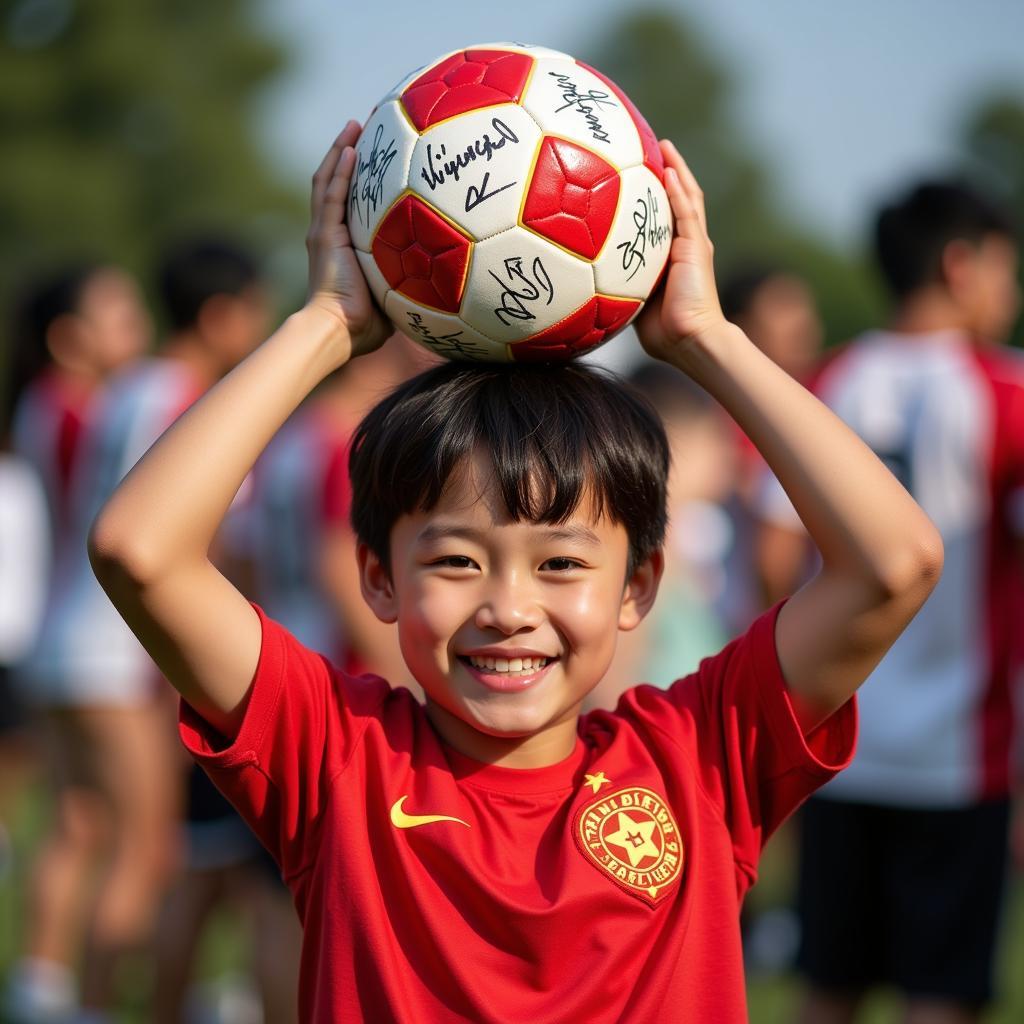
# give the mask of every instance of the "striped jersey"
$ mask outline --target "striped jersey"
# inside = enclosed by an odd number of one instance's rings
[[[30,665],[42,699],[55,703],[135,701],[144,688],[151,686],[155,671],[151,661],[98,584],[89,563],[86,546],[89,529],[97,513],[121,479],[167,427],[199,396],[200,390],[190,371],[180,362],[160,358],[140,361],[114,378],[103,397],[102,403],[81,443],[82,448],[69,496],[67,525],[40,637]]]
[[[285,625],[305,646],[340,660],[344,653],[344,630],[338,616],[322,586],[320,556],[326,531],[348,521],[351,494],[347,464],[351,433],[330,416],[320,411],[314,402],[298,411],[273,439],[254,468],[251,499],[245,515],[249,522],[246,532],[259,601],[271,617]]]
[[[900,335],[877,330],[855,339],[824,365],[815,385],[816,394],[866,441],[917,500],[941,532],[945,547],[945,570],[930,599],[861,688],[859,749],[851,767],[821,791],[826,797],[895,805],[957,807],[1007,794],[1010,785],[1014,714],[1012,680],[1020,654],[1022,562],[1017,540],[1024,532],[1024,363],[1014,351],[974,343],[957,332]]]

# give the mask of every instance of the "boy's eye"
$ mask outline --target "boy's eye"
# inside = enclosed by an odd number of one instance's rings
[[[431,564],[436,566],[460,569],[473,568],[474,562],[467,556],[454,556],[448,556],[435,560]]]
[[[565,571],[580,567],[581,563],[573,559],[566,557],[555,557],[545,561],[540,568],[553,571]]]

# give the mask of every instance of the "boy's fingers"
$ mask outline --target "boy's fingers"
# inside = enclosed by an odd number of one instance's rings
[[[344,222],[349,188],[356,159],[356,150],[351,146],[346,146],[340,155],[333,176],[328,185],[323,197],[322,216],[325,224],[331,226]]]
[[[353,146],[361,131],[361,127],[357,121],[350,120],[336,138],[313,176],[311,196],[311,213],[315,217],[326,191],[334,177],[337,166],[342,154],[346,147]]]
[[[689,203],[693,208],[703,231],[707,233],[706,213],[703,192],[694,175],[673,143],[667,140],[662,141],[662,151],[668,165],[677,175],[683,192],[686,196]]]
[[[696,211],[690,199],[683,190],[679,176],[673,167],[669,166],[665,170],[664,185],[675,220],[676,234],[681,237],[688,238],[696,237],[701,228],[701,224]]]

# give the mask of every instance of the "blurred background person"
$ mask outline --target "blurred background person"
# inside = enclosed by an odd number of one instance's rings
[[[775,507],[776,489],[770,486],[769,474],[762,458],[740,429],[731,424],[738,450],[737,486],[730,506],[737,537],[728,567],[733,601],[730,610],[733,629],[745,629],[755,616],[792,592],[796,581],[791,575],[794,565],[811,562],[805,538],[791,529],[791,506],[783,502],[781,510]],[[749,263],[725,278],[720,292],[724,316],[741,327],[761,350],[794,378],[808,385],[825,340],[821,317],[809,284],[797,274],[772,263]]]
[[[52,557],[46,588],[45,616],[50,616],[82,551],[75,548],[75,493],[82,484],[84,440],[96,418],[104,387],[110,376],[140,356],[151,340],[151,325],[136,284],[125,272],[111,266],[87,263],[60,271],[30,286],[21,304],[14,334],[8,392],[13,414],[12,441],[15,450],[34,471],[45,492],[45,508],[38,525],[47,531]],[[46,646],[40,633],[20,672],[26,698],[39,713],[44,758],[52,799],[50,834],[35,858],[37,885],[29,901],[24,955],[10,974],[8,994],[9,1013],[17,1020],[43,1021],[67,1012],[75,1000],[75,974],[99,832],[99,820],[104,812],[81,758],[81,729],[58,687],[45,671]],[[30,535],[15,541],[30,550]],[[26,589],[26,601],[32,605],[32,588]]]
[[[669,525],[665,546],[665,568],[661,586],[660,613],[655,609],[635,630],[620,635],[615,656],[607,674],[589,698],[588,707],[614,707],[623,689],[644,681],[664,688],[696,668],[701,659],[720,650],[729,639],[725,610],[728,583],[725,567],[736,535],[725,505],[735,485],[736,458],[728,424],[716,403],[698,386],[669,366],[645,360],[631,374],[627,381],[651,403],[665,424],[671,455],[668,495]]]
[[[816,363],[823,344],[823,326],[810,285],[799,275],[778,265],[749,263],[725,278],[720,291],[723,312],[729,320],[742,328],[769,358],[793,377],[801,382],[807,379]]]
[[[66,990],[81,960],[81,1004],[97,1013],[110,1005],[115,968],[127,953],[146,946],[164,885],[175,860],[175,826],[179,797],[171,707],[151,661],[118,617],[95,581],[84,548],[88,528],[101,502],[159,433],[210,385],[240,360],[262,337],[268,310],[255,264],[244,252],[218,240],[181,244],[166,257],[160,273],[160,287],[171,330],[159,356],[134,363],[112,381],[80,442],[78,463],[70,482],[63,547],[36,651],[31,660],[33,690],[61,731],[50,760],[60,769],[56,781],[59,808],[71,793],[77,799],[70,811],[56,821],[37,858],[27,906],[24,959],[14,969],[9,987],[10,1014],[29,1021],[40,1021],[47,1000],[45,979],[63,975]]]
[[[15,684],[15,674],[34,643],[43,611],[51,553],[49,524],[45,493],[36,471],[27,461],[10,450],[9,431],[10,411],[5,405],[0,408],[0,879],[7,878],[14,852],[6,821],[38,762],[29,733],[28,713],[23,696]]]
[[[361,598],[354,534],[350,525],[349,446],[352,434],[368,408],[404,380],[437,361],[437,357],[397,333],[378,351],[349,365],[326,381],[273,439],[253,471],[254,486],[248,514],[253,593],[266,612],[309,645],[355,673],[369,671],[395,682],[412,683],[399,651],[394,627],[381,623]]]
[[[981,193],[958,182],[925,182],[906,192],[879,214],[875,232],[875,259],[895,301],[890,327],[861,335],[838,352],[817,376],[816,393],[861,435],[924,507],[943,535],[947,557],[943,577],[923,610],[861,689],[859,747],[851,768],[807,803],[802,816],[799,902],[802,930],[800,966],[809,983],[800,1019],[806,1024],[853,1022],[865,995],[877,984],[894,985],[905,998],[905,1019],[916,1024],[967,1024],[978,1021],[992,994],[993,959],[1006,868],[1014,718],[1010,676],[1020,656],[1024,463],[1024,362],[992,343],[1006,339],[1020,308],[1016,236],[1008,216]]]

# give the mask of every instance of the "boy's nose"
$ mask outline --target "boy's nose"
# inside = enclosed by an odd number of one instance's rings
[[[475,615],[476,625],[481,628],[494,628],[507,635],[513,634],[523,629],[537,628],[543,618],[541,610],[531,587],[520,580],[494,581],[487,591]]]

